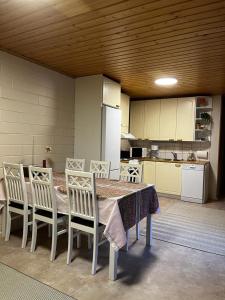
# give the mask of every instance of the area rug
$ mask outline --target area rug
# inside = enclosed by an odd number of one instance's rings
[[[153,224],[152,228],[153,232],[153,239],[155,239],[171,243],[184,246],[203,251],[225,256],[225,210],[221,210],[203,207],[199,205],[181,202],[174,205],[165,212],[153,218]],[[146,233],[142,232],[143,236]]]
[[[9,300],[68,300],[73,300],[75,299],[64,294],[59,291],[54,289],[15,270],[1,263],[0,264],[0,299]]]

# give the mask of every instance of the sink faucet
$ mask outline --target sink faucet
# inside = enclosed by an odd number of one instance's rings
[[[171,152],[173,156],[173,160],[177,160],[177,153],[175,152]]]

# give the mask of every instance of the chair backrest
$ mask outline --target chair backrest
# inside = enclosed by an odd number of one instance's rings
[[[130,182],[137,183],[141,183],[142,181],[142,164],[132,163],[121,163],[120,168],[120,180]]]
[[[99,161],[91,160],[90,165],[90,171],[91,173],[95,173],[95,177],[98,178],[109,178],[110,168],[110,162],[108,161]]]
[[[33,204],[34,208],[50,211],[56,213],[57,209],[56,208],[56,204],[55,193],[53,187],[53,182],[52,169],[50,168],[42,168],[31,166],[29,166],[29,175],[31,187],[32,197]]]
[[[3,162],[3,169],[5,185],[6,189],[7,201],[9,202],[11,201],[19,203],[26,205],[28,205],[27,198],[26,186],[24,176],[23,169],[23,165],[21,164],[13,164]]]
[[[79,159],[71,158],[67,158],[66,161],[66,169],[77,171],[84,171],[85,163],[85,159]]]
[[[70,170],[66,170],[66,181],[67,191],[69,202],[69,213],[70,215],[93,221],[98,225],[98,210],[96,194],[95,177],[94,173],[74,171]]]

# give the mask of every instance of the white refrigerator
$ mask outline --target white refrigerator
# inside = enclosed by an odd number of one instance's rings
[[[102,108],[102,139],[101,156],[101,160],[111,161],[110,175],[110,179],[119,179],[120,165],[120,135],[121,127],[120,129],[121,119],[121,113],[120,109],[114,108],[109,106],[103,105]]]

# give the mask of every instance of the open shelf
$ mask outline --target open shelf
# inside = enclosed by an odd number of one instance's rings
[[[212,107],[210,106],[201,106],[197,107],[196,105],[196,110],[204,110],[208,111],[212,110]]]
[[[210,115],[211,117],[212,107],[212,98],[208,96],[199,96],[197,97],[196,98],[195,117],[195,141],[210,141],[211,137],[211,119],[209,122],[208,120],[201,117],[201,115],[205,113]],[[203,127],[204,125],[204,128],[200,128]]]

